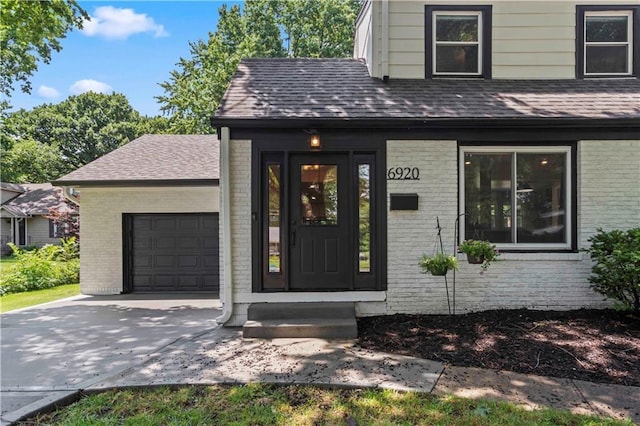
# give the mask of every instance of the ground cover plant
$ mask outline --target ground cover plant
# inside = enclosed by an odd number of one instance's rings
[[[67,284],[48,289],[9,294],[0,297],[0,313],[3,313],[18,309],[37,305],[50,302],[64,298],[79,295],[80,293],[80,284]]]
[[[32,425],[164,425],[168,424],[203,425],[402,425],[493,425],[500,424],[523,425],[631,425],[631,422],[572,414],[568,411],[545,409],[530,411],[508,403],[483,400],[471,400],[450,396],[442,397],[421,393],[409,393],[386,390],[339,390],[306,386],[282,386],[262,384],[251,384],[244,386],[198,386],[169,388],[113,390],[83,398],[76,403],[52,413],[30,419],[22,423]]]
[[[0,279],[0,295],[45,289],[68,284],[74,284],[79,282],[79,267],[78,248],[74,238],[62,241],[62,245],[46,245],[42,247],[29,250],[21,249],[9,242],[9,246],[13,249],[13,261],[10,266],[6,271],[4,262],[2,266],[2,275]]]
[[[610,310],[544,311],[522,310],[494,310],[454,316],[444,315],[400,315],[358,318],[359,344],[364,348],[437,360],[451,365],[512,371],[522,373],[583,380],[595,382],[640,386],[640,317],[628,312]]]

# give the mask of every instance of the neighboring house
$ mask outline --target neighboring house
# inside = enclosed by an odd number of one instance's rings
[[[188,292],[200,291],[217,294],[219,287],[219,254],[218,223],[219,198],[218,181],[218,141],[216,135],[145,135],[57,180],[54,184],[73,187],[80,193],[82,241],[81,248],[81,291],[85,294],[117,294],[125,292]]]
[[[8,243],[13,243],[19,247],[32,246],[39,246],[59,243],[59,239],[62,235],[62,230],[58,229],[58,224],[48,218],[52,210],[56,210],[62,213],[77,213],[77,206],[65,198],[61,188],[53,187],[50,183],[38,184],[22,184],[0,183],[1,200],[0,209],[1,230],[0,237],[0,248],[3,255],[11,253]]]
[[[590,260],[583,250],[596,229],[640,227],[640,7],[637,2],[596,1],[365,1],[356,26],[355,59],[246,59],[241,62],[213,120],[220,137],[222,272],[221,297],[226,325],[243,325],[250,305],[262,302],[355,302],[358,315],[449,312],[444,279],[419,273],[418,258],[438,248],[436,217],[441,225],[445,251],[451,253],[459,241],[470,238],[492,240],[503,255],[486,273],[463,261],[455,279],[457,312],[503,308],[566,309],[608,306],[589,286]]]

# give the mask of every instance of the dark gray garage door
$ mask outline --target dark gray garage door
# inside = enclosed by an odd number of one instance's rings
[[[130,238],[128,245],[128,272],[125,278],[129,283],[127,290],[137,292],[187,292],[196,291],[219,292],[219,242],[218,214],[136,214],[125,216],[125,229]]]

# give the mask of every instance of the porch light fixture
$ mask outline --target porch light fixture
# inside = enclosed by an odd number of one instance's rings
[[[321,148],[321,144],[320,137],[318,134],[311,134],[309,141],[309,147],[312,149],[319,149]]]

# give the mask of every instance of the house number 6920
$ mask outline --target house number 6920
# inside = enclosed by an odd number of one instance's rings
[[[396,167],[394,168],[389,168],[387,171],[387,180],[420,180],[419,176],[420,172],[418,167]]]

